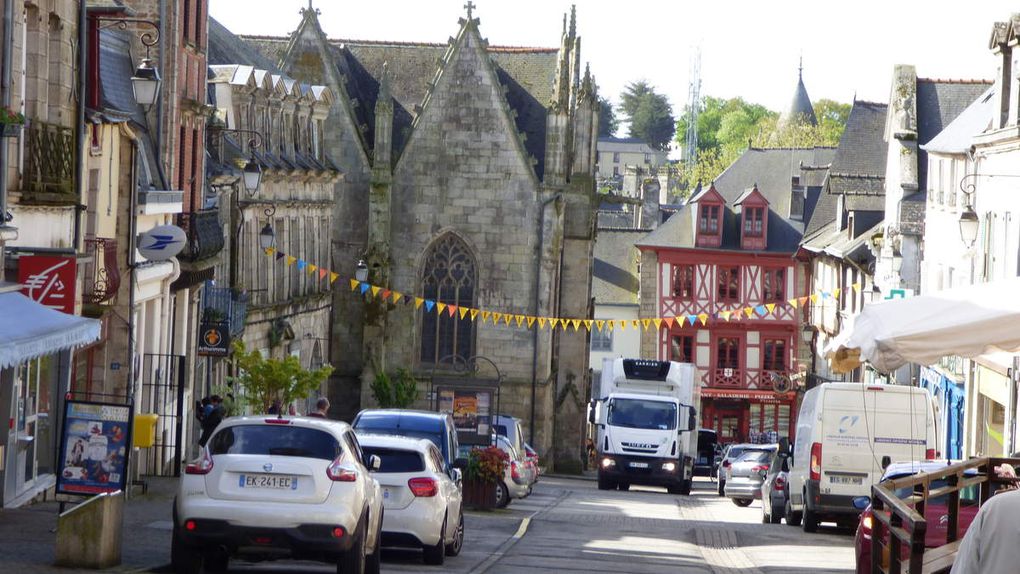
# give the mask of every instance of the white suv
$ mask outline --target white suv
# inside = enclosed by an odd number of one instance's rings
[[[231,556],[257,560],[287,558],[336,562],[338,573],[380,571],[380,536],[383,517],[381,488],[368,472],[380,465],[376,457],[365,458],[351,428],[345,423],[312,417],[233,417],[222,421],[197,460],[187,465],[174,503],[172,561],[177,574],[199,573],[204,566],[207,571],[224,571]]]
[[[464,519],[462,509],[461,470],[451,468],[448,473],[441,452],[430,440],[386,435],[359,434],[365,454],[377,456],[381,459],[381,467],[373,474],[383,489],[383,503],[385,514],[382,537],[384,546],[423,548],[424,563],[432,565],[442,565],[446,556],[456,556],[461,552],[464,536]]]

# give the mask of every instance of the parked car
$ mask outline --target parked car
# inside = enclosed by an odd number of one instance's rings
[[[726,472],[729,466],[747,450],[757,450],[762,451],[774,449],[775,445],[768,445],[745,443],[735,443],[729,445],[724,449],[721,460],[717,470],[717,490],[718,496],[725,496],[724,489],[726,481]]]
[[[442,565],[446,557],[460,554],[464,538],[464,519],[462,509],[461,470],[453,468],[447,468],[437,447],[430,440],[385,435],[359,434],[363,452],[380,458],[381,464],[374,476],[381,486],[384,515],[382,530],[382,545],[387,546],[422,548],[425,564]]]
[[[335,561],[340,572],[379,572],[382,519],[382,490],[369,471],[380,467],[379,457],[365,456],[349,424],[312,417],[231,417],[222,421],[196,460],[186,466],[174,503],[171,557],[177,574],[196,574],[201,571],[225,571],[232,557],[256,560],[287,558]]]
[[[784,514],[787,495],[789,464],[789,455],[780,451],[774,456],[765,476],[761,489],[762,523],[780,524]]]
[[[857,574],[871,574],[872,529],[874,519],[869,497],[861,496],[854,503],[862,509],[854,540],[856,567]],[[923,513],[926,519],[925,546],[930,549],[947,544],[948,512],[948,496],[940,496],[928,499]],[[899,462],[891,464],[884,471],[882,482],[933,471],[951,464],[949,460],[926,460],[925,461]],[[978,486],[974,485],[961,491],[959,516],[959,540],[963,537],[979,510],[979,497]],[[929,490],[935,490],[946,486],[945,480],[935,480],[930,483]],[[897,491],[897,496],[903,498],[911,494],[912,490],[908,488]],[[908,559],[910,551],[909,546],[902,549],[902,558]],[[968,471],[965,475],[976,476],[976,471]],[[889,559],[885,555],[883,562],[888,565]],[[884,537],[888,542],[888,533]]]
[[[715,430],[701,428],[698,432],[698,438],[697,453],[694,465],[694,476],[714,476],[713,470],[714,470],[715,457],[717,446],[717,434]]]
[[[526,441],[524,444],[524,455],[531,465],[534,472],[534,482],[538,482],[538,478],[541,474],[541,470],[539,465],[540,461],[538,454]]]
[[[506,437],[514,448],[519,451],[523,451],[525,442],[522,423],[520,419],[507,415],[496,415],[493,419],[493,428],[497,435]]]
[[[457,433],[451,414],[426,411],[399,409],[364,409],[357,415],[352,425],[357,432],[395,435],[429,439],[439,448],[447,467],[453,467],[459,453]]]
[[[744,507],[749,506],[753,500],[761,497],[761,486],[764,480],[764,476],[776,454],[779,445],[774,445],[769,449],[747,449],[726,468],[726,477],[724,494],[732,500],[736,505]]]
[[[530,494],[534,476],[522,455],[510,443],[505,436],[497,436],[496,446],[508,454],[509,461],[503,480],[497,483],[497,507],[506,507],[513,499],[521,499],[526,497]]]

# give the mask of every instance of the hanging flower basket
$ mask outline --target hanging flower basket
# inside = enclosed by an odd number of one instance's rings
[[[484,449],[474,448],[469,454],[467,466],[464,471],[463,495],[465,504],[472,508],[486,510],[496,508],[496,483],[502,479],[509,461],[508,455],[498,447],[491,446]]]

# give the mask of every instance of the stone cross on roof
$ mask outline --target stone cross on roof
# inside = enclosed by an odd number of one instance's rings
[[[467,16],[469,20],[472,18],[472,13],[473,9],[477,7],[471,0],[467,0],[469,1],[463,6],[467,11]]]

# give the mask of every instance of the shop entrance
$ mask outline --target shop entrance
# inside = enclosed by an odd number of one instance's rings
[[[742,442],[746,440],[743,430],[746,424],[746,407],[740,403],[725,401],[714,401],[714,403],[707,406],[705,414],[709,417],[709,428],[716,430],[719,444]]]

